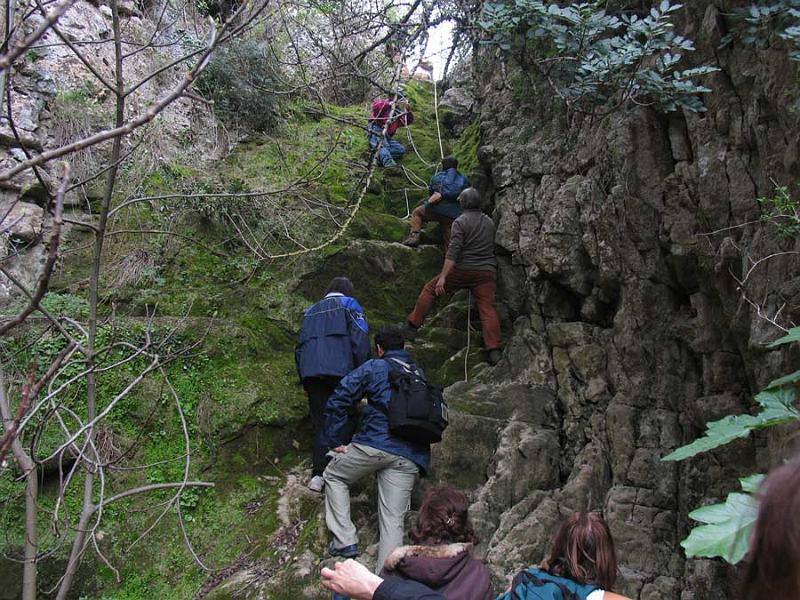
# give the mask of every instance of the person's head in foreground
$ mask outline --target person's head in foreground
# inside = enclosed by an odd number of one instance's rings
[[[458,197],[458,201],[463,209],[480,209],[482,206],[482,198],[479,191],[473,187],[468,187],[461,192]]]
[[[409,533],[410,539],[417,544],[436,545],[452,543],[473,543],[477,542],[473,527],[468,516],[468,499],[464,493],[446,484],[437,484],[430,487],[425,494],[417,516],[416,524]]]
[[[749,548],[744,580],[740,596],[741,600],[779,600],[800,598],[800,458],[773,469],[762,484],[760,492],[760,505]]]
[[[554,539],[550,555],[542,565],[544,569],[554,575],[566,578],[581,584],[595,584],[606,590],[612,589],[617,575],[617,560],[612,537],[607,524],[598,513],[575,512],[562,523]]]
[[[386,351],[395,350],[400,350],[404,349],[405,339],[400,328],[392,325],[387,325],[380,328],[374,337],[374,342],[378,356],[382,356]]]

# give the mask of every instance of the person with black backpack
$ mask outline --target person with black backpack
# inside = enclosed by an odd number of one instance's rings
[[[376,359],[369,360],[342,379],[326,405],[323,438],[331,450],[332,460],[324,471],[326,523],[333,537],[329,550],[330,555],[352,558],[359,554],[357,530],[350,517],[350,486],[363,477],[374,473],[377,479],[378,497],[379,540],[376,572],[380,571],[388,554],[403,541],[404,515],[409,510],[411,493],[418,477],[428,471],[430,460],[430,443],[439,440],[447,422],[447,410],[439,389],[427,383],[423,373],[405,350],[403,334],[397,326],[384,326],[375,336]],[[366,396],[368,404],[362,409],[360,427],[347,446],[345,438],[348,414]]]

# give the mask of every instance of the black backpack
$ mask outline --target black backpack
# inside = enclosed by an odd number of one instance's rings
[[[428,383],[420,371],[397,359],[385,358],[390,367],[391,400],[388,407],[389,429],[392,434],[409,441],[422,444],[440,443],[444,431],[448,424],[448,407],[443,397],[442,388]]]

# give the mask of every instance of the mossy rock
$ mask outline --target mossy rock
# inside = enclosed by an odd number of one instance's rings
[[[300,293],[310,301],[318,301],[333,277],[346,276],[353,281],[356,297],[365,310],[369,323],[392,323],[401,322],[414,306],[418,294],[424,284],[440,271],[443,259],[441,252],[432,246],[426,246],[416,249],[409,248],[401,244],[367,240],[356,240],[339,252],[328,258],[319,268],[302,279],[296,291]]]
[[[356,218],[350,228],[350,236],[359,239],[379,240],[391,242],[399,242],[403,240],[407,234],[408,230],[407,222],[400,218],[382,213],[362,210]]]

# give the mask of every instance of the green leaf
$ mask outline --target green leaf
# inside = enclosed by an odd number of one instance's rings
[[[767,385],[767,389],[783,386],[790,383],[794,383],[800,381],[800,370],[793,373],[774,380]]]
[[[751,431],[762,428],[800,420],[800,412],[794,407],[795,393],[793,389],[787,388],[763,390],[755,398],[762,407],[762,411],[757,415],[729,415],[720,420],[708,423],[705,435],[689,444],[679,448],[662,458],[663,461],[676,461],[685,459],[726,444],[736,439],[747,437]]]
[[[739,562],[746,553],[751,531],[757,515],[758,503],[754,497],[745,493],[730,493],[724,504],[705,506],[692,511],[689,515],[690,518],[705,524],[692,529],[689,536],[680,543],[688,557],[720,557],[732,564]]]
[[[756,493],[758,490],[765,476],[764,474],[756,474],[746,477],[740,479],[740,483],[742,488],[744,492],[751,493]]]
[[[773,347],[784,344],[794,342],[800,341],[800,327],[795,327],[788,331],[788,332],[785,336],[774,341],[767,346],[769,347]]]

